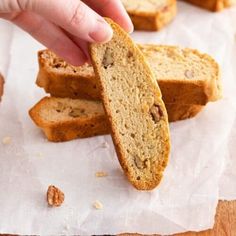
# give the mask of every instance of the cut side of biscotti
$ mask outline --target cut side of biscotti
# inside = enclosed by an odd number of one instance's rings
[[[235,4],[236,4],[236,0],[203,0],[205,1],[199,0],[185,0],[185,1],[195,5],[211,11],[220,11]]]
[[[98,135],[110,134],[109,126],[107,120],[104,110],[101,106],[101,102],[92,100],[63,98],[45,97],[39,101],[36,105],[32,107],[29,113],[35,124],[42,129],[48,140],[54,142],[59,142],[68,141],[79,138],[90,137]],[[187,105],[169,104],[165,104],[170,113],[168,115],[169,122],[190,118],[196,116],[203,108],[203,106],[197,105]]]
[[[176,0],[125,0],[121,0],[132,21],[135,29],[138,30],[156,31],[161,29],[166,25],[172,21],[176,14],[177,8],[176,4]]]
[[[156,187],[160,182],[165,168],[167,164],[170,151],[170,140],[168,120],[165,105],[161,98],[161,93],[153,73],[151,69],[145,60],[144,56],[130,37],[121,27],[109,19],[107,21],[113,29],[113,37],[109,42],[102,44],[94,43],[89,46],[92,63],[102,90],[102,100],[111,130],[112,137],[120,163],[129,180],[136,189],[143,190],[150,190]]]
[[[215,101],[221,98],[222,94],[221,85],[220,70],[218,64],[213,58],[206,54],[201,53],[196,50],[171,46],[149,45],[139,45],[140,48],[150,65],[155,75],[162,93],[163,100],[165,104],[170,103],[184,104],[205,105],[209,102]],[[84,98],[99,100],[101,96],[101,88],[95,76],[92,66],[88,65],[77,67],[70,65],[58,57],[52,52],[48,50],[43,50],[38,53],[39,70],[36,83],[48,93],[55,97]]]
[[[37,103],[34,107],[30,109],[29,114],[31,118],[37,126],[41,128],[45,134],[48,140],[55,142],[67,141],[78,138],[85,138],[109,133],[109,128],[101,101],[92,101],[80,99],[61,98],[45,97]]]

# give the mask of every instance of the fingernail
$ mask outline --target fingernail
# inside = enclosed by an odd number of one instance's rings
[[[105,22],[105,20],[102,20],[98,19],[96,23],[94,31],[89,33],[90,38],[96,42],[106,42],[110,40],[112,38],[113,32],[111,28],[108,23]]]

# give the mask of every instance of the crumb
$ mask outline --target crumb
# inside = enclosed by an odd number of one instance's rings
[[[36,154],[37,157],[42,157],[43,155],[43,153],[41,152],[39,152],[37,153]]]
[[[69,225],[67,224],[64,226],[65,230],[69,230]]]
[[[96,177],[105,177],[109,175],[105,172],[103,171],[100,171],[96,172]]]
[[[2,143],[6,145],[11,143],[12,141],[11,137],[7,136],[2,139]]]
[[[64,194],[61,190],[56,187],[52,185],[51,184],[48,188],[47,193],[47,201],[49,206],[54,206],[59,207],[64,201]]]
[[[109,146],[108,142],[103,142],[101,145],[102,148],[109,148]]]
[[[93,207],[98,210],[103,209],[103,206],[101,202],[97,200],[93,203]]]

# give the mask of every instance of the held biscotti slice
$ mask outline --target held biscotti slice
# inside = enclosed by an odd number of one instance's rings
[[[213,58],[206,54],[201,53],[196,50],[190,49],[183,49],[179,47],[171,46],[147,45],[139,45],[139,46],[146,58],[156,76],[162,93],[164,103],[190,104],[205,105],[209,102],[218,100],[221,96],[221,83],[219,66],[218,65]],[[39,71],[37,78],[37,85],[44,88],[45,91],[53,96],[58,97],[82,98],[99,99],[100,97],[100,88],[92,67],[88,65],[77,67],[72,66],[68,64],[63,60],[57,57],[55,54],[48,50],[38,52]]]
[[[166,25],[172,21],[176,14],[177,8],[176,4],[176,0],[121,0],[132,21],[135,29],[138,30],[156,31],[161,29]]]
[[[185,0],[185,1],[193,4],[208,10],[213,11],[220,11],[235,4],[236,4],[236,0],[203,0]]]
[[[102,44],[93,43],[89,46],[92,63],[97,77],[102,89],[102,100],[111,130],[111,133],[118,157],[121,165],[130,182],[132,183],[134,187],[140,190],[150,190],[156,187],[160,182],[165,168],[167,164],[170,151],[170,145],[169,128],[167,114],[165,106],[161,98],[161,93],[153,73],[141,52],[128,34],[115,23],[109,19],[107,20],[113,30],[113,37],[109,42]]]
[[[106,116],[101,104],[101,102],[82,99],[56,98],[54,97],[45,97],[38,102],[34,107],[32,107],[29,113],[32,119],[36,125],[40,127],[43,131],[48,140],[54,142],[58,142],[69,141],[74,139],[88,137],[92,137],[98,135],[110,134],[110,132]],[[203,107],[198,105],[186,105],[170,104],[166,104],[167,109],[174,112],[168,114],[169,121],[173,121],[190,118],[194,116],[201,111]]]
[[[45,97],[36,104],[29,112],[29,114],[34,123],[42,129],[49,141],[57,142],[66,141],[78,138],[83,138],[90,137],[98,135],[108,134],[109,130],[104,111],[101,101],[92,101],[80,99],[61,98]]]

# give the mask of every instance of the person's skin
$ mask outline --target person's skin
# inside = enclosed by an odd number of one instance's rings
[[[133,31],[133,26],[129,17],[124,9],[120,0],[59,0],[0,0],[0,18],[2,18],[10,21],[17,25],[30,34],[36,39],[68,62],[74,65],[81,65],[90,59],[89,58],[87,48],[88,42],[106,42],[110,40],[112,36],[112,31],[110,27],[102,17],[103,16],[109,17],[115,21],[128,32]]]

